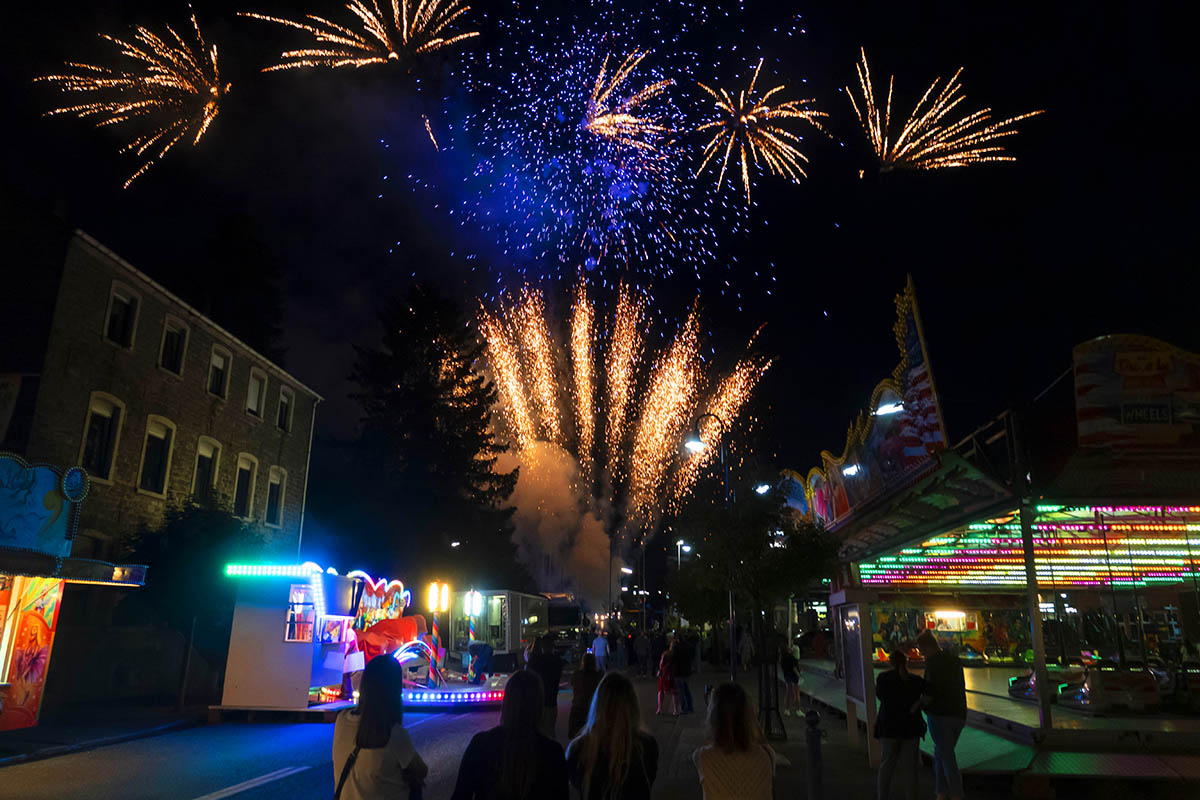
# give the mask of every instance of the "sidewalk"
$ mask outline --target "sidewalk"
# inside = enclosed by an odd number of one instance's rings
[[[0,732],[0,768],[14,764],[66,754],[159,734],[205,723],[203,713],[177,713],[170,709],[143,707],[124,708],[116,707],[90,707],[70,711],[49,719],[32,728]]]

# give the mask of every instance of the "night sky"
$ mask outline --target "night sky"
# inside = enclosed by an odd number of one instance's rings
[[[808,470],[824,448],[840,452],[848,423],[895,364],[893,296],[913,274],[951,443],[1019,397],[1027,399],[1068,368],[1073,344],[1104,333],[1143,332],[1200,351],[1193,150],[1188,135],[1195,93],[1185,24],[1157,4],[1135,4],[1114,13],[1097,4],[863,3],[790,3],[807,33],[791,40],[786,63],[803,66],[804,93],[833,115],[834,141],[808,136],[809,179],[796,186],[765,175],[758,179],[749,237],[725,244],[738,261],[714,264],[700,296],[718,352],[734,356],[759,323],[768,323],[762,346],[778,360],[760,391],[774,412],[764,417],[775,466]],[[430,148],[419,120],[418,103],[395,74],[363,71],[258,74],[292,37],[266,24],[234,17],[235,10],[336,14],[331,0],[197,0],[194,7],[208,39],[219,43],[224,72],[234,87],[225,108],[198,148],[181,147],[125,191],[120,188],[133,163],[116,155],[116,138],[79,121],[39,116],[57,99],[52,89],[30,83],[68,58],[91,62],[107,54],[95,32],[122,33],[133,23],[187,25],[185,2],[99,0],[78,5],[25,3],[6,12],[3,49],[4,191],[59,212],[170,288],[184,259],[223,214],[244,214],[284,267],[286,368],[330,400],[319,412],[318,434],[342,438],[352,433],[358,411],[345,397],[353,345],[375,339],[375,306],[417,278],[435,281],[470,305],[488,286],[481,263],[503,272],[503,259],[452,225],[427,197],[381,181],[381,176],[452,168]],[[895,72],[899,106],[907,109],[933,78],[963,65],[968,107],[990,106],[1001,116],[1045,108],[1006,142],[1017,163],[858,180],[868,156],[842,87],[853,80],[859,45],[865,44],[877,82]],[[676,315],[685,311],[696,289],[694,278],[658,282],[655,296]],[[476,9],[502,14],[507,2],[477,1]],[[447,66],[433,58],[428,67],[434,79]],[[490,46],[485,36],[465,45],[474,51]],[[239,259],[214,247],[211,258]]]

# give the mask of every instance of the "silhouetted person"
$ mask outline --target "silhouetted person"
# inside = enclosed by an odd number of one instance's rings
[[[637,664],[637,676],[644,676],[648,674],[650,670],[650,643],[649,639],[644,632],[639,632],[633,642],[633,651],[635,655]]]
[[[608,666],[609,643],[602,632],[596,634],[592,644],[592,650],[596,660],[598,669],[602,672],[606,671]]]
[[[514,673],[505,687],[499,726],[475,735],[466,748],[459,769],[452,800],[567,800],[569,792],[564,753],[561,745],[538,732],[544,702],[542,682],[536,673],[527,670]]]
[[[557,700],[563,665],[562,661],[554,650],[552,637],[547,635],[536,640],[533,646],[533,652],[526,667],[539,675],[543,682],[544,701],[541,732],[550,738],[554,739],[557,717]]]
[[[591,706],[586,727],[567,747],[567,766],[571,784],[580,791],[583,800],[649,800],[657,770],[658,748],[655,738],[640,729],[640,715],[637,697],[631,680],[619,672],[609,672],[601,680]]]
[[[738,684],[727,682],[717,687],[710,695],[707,720],[711,743],[695,750],[692,757],[699,776],[704,800],[772,800],[775,763],[775,753],[767,744],[746,691]]]
[[[378,656],[367,663],[362,675],[357,707],[339,713],[335,723],[332,750],[336,800],[408,800],[411,785],[421,783],[428,773],[428,768],[416,751],[410,737],[403,727],[403,667],[391,656]]]
[[[678,710],[674,672],[672,661],[677,642],[672,641],[671,646],[661,655],[658,667],[658,688],[656,714],[661,714],[663,710],[663,697],[670,697],[672,716],[678,716]]]
[[[908,672],[904,651],[897,649],[890,654],[891,669],[880,674],[876,680],[876,696],[880,705],[873,734],[881,742],[882,756],[877,777],[877,800],[889,800],[893,775],[899,770],[905,800],[916,800],[917,787],[918,741],[925,733],[925,726],[920,713],[924,683],[921,678]]]
[[[572,676],[572,701],[568,724],[568,739],[573,739],[586,722],[594,694],[603,674],[597,667],[594,654],[585,652],[580,666]]]
[[[941,648],[934,633],[926,630],[917,636],[916,645],[926,660],[925,679],[925,710],[934,751],[935,790],[940,798],[962,798],[963,784],[954,749],[965,725],[967,709],[964,670],[955,653]]]
[[[685,714],[692,713],[693,709],[692,695],[690,691],[689,680],[693,670],[694,653],[691,642],[682,635],[676,638],[671,660],[680,713]]]

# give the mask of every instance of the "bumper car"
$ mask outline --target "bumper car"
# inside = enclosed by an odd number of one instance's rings
[[[969,644],[963,644],[958,653],[958,657],[964,666],[983,666],[987,664],[989,660],[988,655]]]
[[[1088,667],[1082,684],[1064,689],[1060,692],[1059,703],[1063,706],[1096,713],[1101,713],[1117,708],[1122,708],[1137,712],[1155,712],[1162,706],[1162,697],[1157,680],[1151,670],[1139,662],[1129,662],[1123,667],[1119,667],[1113,662],[1101,662]]]
[[[1081,686],[1085,678],[1085,671],[1081,668],[1048,668],[1048,676],[1050,684],[1050,694],[1051,702],[1056,702],[1058,697],[1076,687]],[[1015,699],[1024,700],[1037,703],[1038,697],[1038,689],[1035,671],[1031,668],[1024,676],[1014,676],[1009,679],[1008,694]]]

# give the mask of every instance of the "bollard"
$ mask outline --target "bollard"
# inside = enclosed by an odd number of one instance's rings
[[[815,710],[808,710],[805,715],[806,719],[807,791],[808,800],[823,800],[823,773],[821,747],[821,743],[824,733],[819,727],[820,721],[820,714]]]

